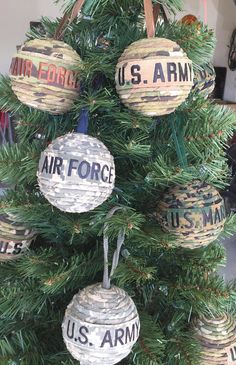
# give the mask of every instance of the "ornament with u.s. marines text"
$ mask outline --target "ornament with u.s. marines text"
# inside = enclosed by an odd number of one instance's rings
[[[74,213],[83,213],[94,209],[105,201],[111,194],[114,188],[115,176],[115,168],[113,156],[102,142],[95,138],[81,133],[69,133],[54,140],[41,155],[38,171],[38,181],[40,189],[47,200],[54,206],[63,211]]]
[[[168,39],[160,38],[149,38],[137,41],[131,44],[124,52],[118,61],[116,69],[116,88],[122,102],[129,108],[148,116],[158,116],[172,113],[180,105],[184,102],[191,90],[194,76],[192,66],[192,62],[187,56],[178,44]]]
[[[206,183],[198,181],[194,181],[185,185],[179,185],[171,187],[164,195],[157,209],[157,217],[163,229],[174,235],[176,238],[176,244],[185,248],[193,249],[205,246],[216,240],[223,229],[226,218],[226,212],[223,198],[222,198],[217,190],[212,186]]]
[[[75,359],[79,360],[81,365],[112,365],[118,363],[130,353],[139,336],[140,324],[138,313],[135,305],[133,301],[123,289],[113,286],[109,289],[104,289],[101,284],[95,284],[84,289],[77,294],[67,308],[62,326],[63,332],[63,338],[68,350]]]
[[[52,39],[35,39],[29,41],[22,45],[12,60],[10,70],[10,75],[12,88],[17,97],[22,103],[34,108],[54,114],[62,114],[69,111],[79,93],[78,68],[81,64],[81,59],[74,49],[64,42]]]

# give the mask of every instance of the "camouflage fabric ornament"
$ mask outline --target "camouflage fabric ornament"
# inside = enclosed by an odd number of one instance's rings
[[[56,207],[63,211],[74,213],[80,213],[92,210],[103,203],[111,194],[114,186],[115,176],[115,167],[113,157],[103,143],[97,139],[81,133],[70,133],[54,140],[41,155],[38,172],[38,182],[41,191],[49,202]]]
[[[22,224],[16,221],[13,216],[1,215],[0,218],[0,261],[5,261],[12,260],[16,259],[20,257],[25,253],[36,236],[34,231],[27,228]]]
[[[81,365],[112,365],[118,363],[129,354],[139,335],[140,323],[136,307],[133,301],[124,290],[114,286],[109,289],[104,289],[101,284],[95,284],[84,289],[75,296],[66,311],[62,328],[64,341],[69,351],[75,359],[79,360]]]
[[[234,319],[227,314],[226,314],[221,317],[217,318],[207,318],[203,316],[199,319],[195,320],[193,324],[193,330],[195,333],[195,337],[200,343],[202,348],[201,357],[201,365],[231,365],[236,364],[236,323]]]
[[[13,57],[10,69],[10,76],[13,90],[17,97],[22,103],[37,109],[55,114],[63,114],[69,110],[78,96],[79,91],[78,74],[75,70],[81,62],[79,55],[68,45],[63,42],[51,39],[35,39],[27,42],[18,50],[17,54]]]
[[[224,202],[217,190],[213,186],[197,181],[182,186],[178,185],[171,188],[165,193],[157,211],[157,217],[160,223],[165,230],[176,236],[176,241],[177,245],[187,248],[193,249],[205,246],[217,239],[218,236],[223,229],[226,217]]]
[[[211,63],[208,63],[202,66],[202,70],[197,70],[199,71],[195,72],[194,81],[193,91],[194,91],[206,98],[212,93],[215,87],[215,81],[216,75],[214,67]]]
[[[167,39],[161,38],[149,38],[137,41],[133,43],[124,51],[119,60],[116,69],[116,88],[122,102],[129,108],[148,116],[158,116],[172,113],[180,105],[184,102],[192,88],[193,82],[193,77],[192,62],[186,55],[177,43]]]

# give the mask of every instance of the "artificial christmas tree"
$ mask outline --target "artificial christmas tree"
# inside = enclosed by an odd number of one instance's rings
[[[235,216],[230,216],[222,218],[224,229],[220,236],[206,247],[191,249],[179,247],[174,234],[164,231],[157,220],[158,208],[166,193],[176,186],[185,186],[196,180],[221,192],[229,182],[229,173],[225,153],[227,145],[236,128],[236,119],[234,113],[205,99],[198,93],[192,93],[171,113],[156,117],[147,116],[126,107],[121,101],[116,91],[115,73],[117,63],[126,48],[138,40],[155,37],[173,41],[187,56],[195,71],[211,60],[214,49],[215,39],[212,31],[199,22],[190,24],[174,22],[159,22],[158,12],[160,8],[173,14],[183,7],[182,0],[76,0],[63,0],[65,14],[61,20],[50,21],[46,18],[42,19],[44,35],[38,29],[28,33],[28,39],[56,39],[64,42],[73,48],[81,58],[83,67],[74,70],[80,74],[81,92],[69,112],[61,115],[50,114],[21,103],[14,93],[10,78],[4,75],[0,79],[0,108],[15,115],[17,143],[0,148],[0,180],[13,187],[2,200],[0,206],[0,213],[13,215],[17,221],[37,232],[37,237],[29,252],[17,260],[0,263],[1,286],[0,293],[0,365],[75,365],[79,362],[71,356],[63,342],[61,327],[67,306],[78,292],[101,281],[103,268],[102,238],[103,224],[109,223],[106,234],[114,248],[117,235],[126,234],[125,244],[121,249],[121,260],[113,276],[113,284],[127,294],[137,308],[140,318],[140,336],[131,353],[121,364],[152,365],[201,365],[201,342],[194,334],[193,325],[201,316],[221,318],[226,312],[233,319],[235,315],[235,286],[226,284],[217,273],[217,267],[225,261],[224,249],[219,243],[224,236],[235,231]],[[87,112],[89,122],[88,131],[84,127],[84,133],[102,142],[114,158],[116,176],[115,187],[109,198],[95,209],[81,214],[64,212],[50,204],[40,191],[37,179],[37,172],[41,153],[57,138],[78,130],[78,117],[81,123],[81,111]],[[124,331],[124,323],[117,321],[123,325],[116,329],[116,341],[121,350],[136,333]],[[162,77],[159,57],[167,57],[164,48],[157,55],[153,49],[155,64],[150,74],[156,70],[157,82],[161,81]],[[176,65],[168,65],[172,82],[178,77]],[[107,214],[115,205],[122,208],[113,216],[107,218]],[[188,73],[183,67],[178,69],[182,79],[187,79]],[[77,328],[81,340],[86,340],[86,330]],[[112,300],[106,301],[116,309],[116,298],[112,291]],[[97,181],[99,160],[95,168],[93,178]],[[211,195],[202,198],[211,205]],[[143,100],[148,100],[147,89]],[[121,359],[119,350],[116,358]],[[80,16],[75,17],[81,8]],[[208,211],[206,220],[210,219]]]

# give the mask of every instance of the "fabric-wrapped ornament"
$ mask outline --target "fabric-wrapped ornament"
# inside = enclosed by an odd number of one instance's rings
[[[187,56],[178,44],[168,39],[160,38],[149,38],[137,41],[131,44],[124,52],[118,61],[116,69],[116,88],[122,102],[129,108],[148,116],[158,116],[173,113],[177,107],[183,103],[188,96],[193,86],[193,76],[192,62]]]
[[[157,214],[157,218],[163,229],[176,236],[176,244],[185,248],[193,249],[205,246],[216,240],[223,229],[226,218],[226,215],[224,202],[217,190],[211,185],[197,181],[182,186],[178,185],[171,188],[164,194],[163,198],[158,207]]]
[[[206,98],[212,93],[215,87],[215,81],[216,75],[215,70],[213,64],[209,63],[203,65],[201,70],[196,71],[194,75],[194,83],[193,90],[201,95]]]
[[[69,133],[54,140],[41,155],[38,172],[38,181],[40,189],[47,200],[54,206],[65,212],[78,213],[86,212],[94,209],[105,201],[111,194],[114,186],[115,176],[115,167],[113,157],[103,143],[97,139],[81,133]]]
[[[234,318],[227,314],[226,314],[221,317],[215,318],[207,318],[203,316],[199,319],[195,320],[193,324],[193,330],[195,333],[195,337],[200,343],[202,349],[201,354],[201,365],[231,365],[236,364],[236,322]]]
[[[22,45],[15,56],[13,57],[10,69],[10,75],[12,88],[18,99],[24,104],[31,107],[54,114],[62,114],[70,110],[79,93],[78,73],[74,70],[81,64],[81,60],[78,54],[70,46],[63,42],[53,39],[35,39],[29,41]]]
[[[84,289],[77,294],[67,308],[62,326],[63,338],[68,350],[75,359],[79,360],[81,365],[112,365],[118,363],[130,353],[139,336],[140,326],[139,316],[134,302],[124,290],[110,284],[111,277],[118,265],[120,252],[122,246],[124,242],[125,234],[124,228],[120,230],[117,240],[117,248],[113,256],[111,272],[109,278],[108,269],[108,252],[109,248],[107,232],[108,226],[108,222],[104,226],[104,238],[103,242],[104,250],[104,270],[103,283],[90,286]],[[108,213],[107,218],[109,218],[118,210],[123,209],[120,207],[115,207]]]
[[[22,256],[28,249],[32,241],[35,239],[36,235],[34,231],[25,227],[26,226],[18,222],[14,218],[14,216],[2,215],[0,217],[0,261],[4,261],[13,260],[18,258]]]
[[[130,352],[132,347],[138,339],[140,326],[139,319],[136,307],[133,301],[123,289],[113,286],[109,289],[104,289],[101,284],[95,284],[84,289],[74,297],[66,311],[62,328],[64,341],[69,351],[75,359],[79,360],[81,365],[112,365],[117,363],[127,356]]]

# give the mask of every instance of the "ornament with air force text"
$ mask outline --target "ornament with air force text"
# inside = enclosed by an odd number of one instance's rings
[[[81,63],[79,55],[67,43],[53,39],[34,39],[27,42],[19,48],[17,54],[13,57],[10,68],[10,75],[12,88],[18,99],[24,104],[31,107],[54,114],[62,114],[69,111],[79,94],[79,90],[78,71],[75,71]]]
[[[69,133],[54,140],[41,155],[38,172],[38,181],[41,192],[49,202],[60,210],[73,213],[80,213],[92,210],[103,203],[111,194],[113,190],[115,178],[115,168],[113,156],[102,142],[95,138],[82,133]]]

